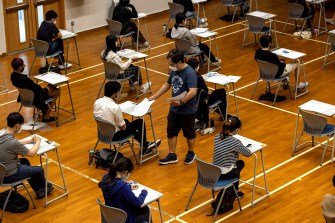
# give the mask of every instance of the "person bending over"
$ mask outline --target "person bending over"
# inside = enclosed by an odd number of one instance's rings
[[[215,57],[210,51],[209,53],[209,48],[207,45],[197,41],[192,34],[189,29],[188,29],[184,26],[186,22],[186,18],[184,14],[182,13],[177,13],[176,16],[176,23],[172,29],[171,33],[171,37],[174,39],[182,39],[191,42],[192,46],[188,51],[189,54],[198,53],[203,52],[201,53],[201,57],[204,61],[204,55],[205,55],[210,59],[211,63],[219,63],[222,61],[219,59],[215,58]]]
[[[54,121],[56,117],[50,117],[50,113],[51,111],[49,107],[44,101],[50,98],[54,98],[50,105],[52,108],[53,106],[59,96],[59,89],[54,86],[49,84],[44,88],[37,84],[32,80],[30,79],[28,75],[22,73],[25,68],[25,64],[21,58],[14,58],[11,63],[12,68],[14,70],[11,75],[11,80],[12,84],[16,87],[30,90],[34,92],[33,105],[42,111],[42,121],[47,122]]]
[[[120,22],[122,26],[121,34],[126,34],[132,31],[134,32],[132,35],[133,41],[137,41],[137,36],[138,28],[135,23],[131,22],[131,18],[137,18],[138,14],[135,8],[131,3],[130,5],[130,0],[120,0],[119,2],[114,9],[113,16],[113,20]],[[145,46],[149,46],[149,42],[146,40],[141,32],[139,32],[139,43]]]
[[[239,159],[239,154],[248,157],[252,155],[250,150],[242,144],[240,140],[232,136],[236,134],[240,131],[242,127],[242,123],[238,117],[233,116],[228,118],[228,120],[224,121],[222,127],[221,133],[215,136],[214,145],[214,151],[213,164],[219,166],[221,169],[221,173],[220,180],[227,180],[235,178],[240,178],[240,173],[244,167],[244,161]],[[245,195],[240,190],[237,195],[241,198]],[[238,183],[234,185],[238,192]]]
[[[52,54],[58,51],[62,51],[62,52],[59,56],[59,67],[60,69],[64,69],[64,62],[65,64],[64,57],[64,48],[63,44],[62,35],[56,25],[56,19],[58,15],[54,10],[50,10],[46,12],[45,17],[45,21],[42,22],[38,30],[37,34],[37,38],[38,40],[42,40],[49,43],[49,48],[47,54],[48,55]],[[72,65],[73,64],[67,63],[67,68],[71,67]]]
[[[14,135],[20,132],[24,122],[24,118],[21,114],[17,112],[13,112],[8,115],[7,120],[7,128],[0,130],[0,163],[5,165],[6,173],[2,183],[11,183],[22,180],[27,178],[30,185],[36,194],[36,198],[39,199],[45,197],[45,188],[46,182],[43,168],[40,166],[31,166],[29,161],[25,158],[18,158],[18,155],[32,157],[35,155],[39,148],[41,140],[41,138],[35,135],[27,139],[17,140]],[[51,183],[47,183],[47,193],[50,194],[54,189]],[[28,144],[33,142],[34,146],[30,149],[24,146],[24,144]]]
[[[132,190],[138,189],[138,185],[125,182],[132,173],[134,169],[132,161],[128,158],[122,157],[112,164],[108,173],[104,175],[102,179],[98,184],[99,188],[101,188],[105,202],[107,206],[113,207],[121,209],[127,213],[127,218],[126,223],[140,223],[149,222],[150,211],[148,206],[141,207],[148,193],[148,190],[143,189],[138,197],[136,197]]]
[[[257,49],[255,55],[254,59],[256,60],[260,60],[268,62],[274,64],[278,65],[279,68],[275,76],[275,78],[280,78],[278,77],[286,76],[288,77],[291,72],[295,70],[295,76],[296,82],[299,82],[299,80],[297,80],[297,63],[285,63],[285,60],[280,60],[278,56],[274,53],[270,51],[270,47],[272,43],[272,37],[269,35],[263,35],[260,39],[260,41],[261,49]],[[305,88],[306,84],[308,87],[309,83],[308,82],[304,83],[300,82],[299,86],[296,88],[301,89]]]
[[[119,65],[122,71],[118,76],[121,78],[125,76],[125,77],[129,76],[134,75],[131,79],[130,84],[131,88],[133,88],[137,85],[141,86],[140,87],[141,92],[144,93],[148,91],[150,86],[151,86],[151,82],[148,82],[142,85],[142,77],[138,66],[135,66],[131,63],[137,60],[137,57],[133,57],[128,60],[129,61],[123,62],[122,60],[118,54],[116,52],[116,43],[117,39],[116,36],[112,35],[108,35],[106,38],[106,44],[107,48],[101,53],[101,58],[106,61]],[[138,80],[139,78],[139,82],[138,84]]]
[[[148,155],[152,153],[152,149],[157,143],[157,147],[160,145],[161,141],[159,138],[156,142],[148,142],[146,136],[146,128],[144,125],[144,131],[142,132],[143,119],[137,119],[131,122],[126,119],[124,121],[122,114],[121,108],[115,101],[117,97],[119,91],[121,87],[120,83],[112,81],[110,81],[105,84],[104,97],[97,99],[94,104],[94,116],[101,119],[114,125],[116,129],[116,131],[113,137],[114,141],[120,140],[130,135],[134,135],[134,139],[141,144],[142,135],[143,133],[143,151],[142,156]]]

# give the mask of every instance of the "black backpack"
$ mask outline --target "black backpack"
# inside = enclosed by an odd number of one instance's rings
[[[228,188],[225,193],[222,200],[221,204],[218,210],[218,214],[226,213],[227,212],[233,209],[233,205],[235,200],[236,200],[236,196],[234,191],[233,188]],[[214,210],[210,215],[206,215],[208,216],[212,216],[214,214],[218,204],[223,192],[223,190],[221,190],[214,201],[211,204],[211,205]]]
[[[95,159],[96,168],[101,167],[104,169],[109,169],[112,164],[116,154],[116,151],[110,149],[104,148],[105,149],[95,151],[95,153],[93,157],[93,159]],[[122,153],[120,152],[119,152],[115,161],[116,161],[121,158],[124,157]]]
[[[13,190],[12,191],[5,209],[5,211],[7,211],[15,213],[21,213],[26,212],[29,208],[29,202],[25,197]],[[0,208],[2,209],[7,197],[10,190],[3,191],[5,192],[0,193]]]

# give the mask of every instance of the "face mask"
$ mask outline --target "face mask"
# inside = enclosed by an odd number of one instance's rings
[[[20,124],[20,129],[19,130],[15,130],[15,133],[20,133],[22,129],[22,126]]]
[[[122,180],[124,181],[128,179],[129,177],[128,173],[127,176],[123,177]]]
[[[20,70],[21,73],[24,71],[25,67],[22,67]]]
[[[198,72],[199,70],[199,66],[195,68],[195,71]]]
[[[176,70],[177,72],[177,68],[173,66],[170,65],[169,68],[170,70],[175,72]]]
[[[56,24],[56,20],[55,19],[53,23]]]

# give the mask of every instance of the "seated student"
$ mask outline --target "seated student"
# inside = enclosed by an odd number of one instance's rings
[[[111,165],[109,172],[103,176],[102,181],[99,182],[98,185],[101,189],[104,197],[105,203],[108,206],[117,208],[121,209],[127,213],[127,218],[126,223],[144,223],[149,221],[150,210],[148,206],[141,207],[148,193],[148,190],[143,189],[137,198],[132,191],[138,188],[138,185],[125,182],[132,173],[134,169],[133,163],[129,158],[123,157],[116,161],[115,163]]]
[[[198,15],[193,6],[192,0],[173,0],[173,3],[179,4],[184,6],[184,12],[183,12],[187,18],[188,17],[193,16],[193,18],[196,22],[197,21]],[[196,24],[200,27],[204,27],[204,28],[208,26],[208,23],[206,23],[207,19],[208,18],[199,18],[199,24]]]
[[[335,196],[330,194],[326,194],[325,196],[324,194],[323,200],[321,205],[322,211],[324,216],[330,218],[335,219]],[[335,174],[332,179],[333,186],[335,187]]]
[[[190,31],[190,30],[185,27],[184,26],[186,22],[186,16],[182,13],[177,13],[176,16],[176,23],[172,29],[171,33],[171,37],[174,39],[182,39],[191,42],[192,46],[191,48],[190,48],[188,53],[198,53],[202,51],[202,52],[201,56],[203,60],[205,55],[210,59],[211,63],[219,63],[222,61],[219,59],[215,58],[215,57],[211,52],[209,55],[209,48],[207,45],[197,41],[194,37]]]
[[[116,44],[117,38],[113,35],[108,35],[106,38],[106,44],[107,48],[101,53],[101,57],[102,59],[115,64],[119,65],[123,72],[119,75],[120,77],[124,75],[126,76],[135,75],[131,79],[134,84],[135,85],[139,85],[142,92],[143,93],[147,92],[148,91],[150,86],[151,86],[151,82],[148,82],[142,85],[142,77],[140,72],[138,72],[139,67],[137,66],[132,65],[132,62],[137,60],[137,57],[133,57],[128,60],[129,61],[123,62],[122,60],[116,52]],[[137,83],[138,79],[138,75],[140,75],[139,78],[139,83]],[[136,86],[131,85],[131,82],[130,84],[133,89]]]
[[[14,58],[11,63],[11,65],[14,71],[11,75],[11,81],[14,86],[18,88],[22,88],[32,90],[34,93],[33,105],[42,111],[43,116],[42,117],[42,122],[48,122],[55,121],[55,117],[50,117],[50,113],[51,111],[48,106],[44,101],[51,97],[55,100],[49,104],[52,108],[53,106],[59,96],[59,89],[54,86],[49,84],[45,88],[41,88],[41,86],[37,84],[32,80],[30,79],[28,75],[22,73],[25,68],[25,64],[21,58]]]
[[[205,120],[208,125],[208,112],[209,114],[208,108],[208,104],[211,104],[221,99],[221,103],[219,105],[220,109],[222,113],[223,117],[225,117],[226,111],[227,102],[226,101],[226,90],[223,88],[217,89],[211,92],[208,88],[203,78],[199,72],[199,62],[196,58],[192,58],[187,61],[187,64],[190,66],[196,71],[197,75],[197,86],[198,90],[201,89],[207,92],[209,97],[204,100],[205,101],[200,101],[198,107],[197,111],[196,116],[201,117],[206,117]],[[220,117],[220,120],[222,120],[222,117]]]
[[[137,119],[131,122],[123,119],[122,112],[120,107],[115,101],[116,98],[121,87],[120,83],[110,81],[105,84],[104,97],[97,99],[94,104],[94,116],[111,123],[115,126],[116,130],[112,140],[119,140],[129,135],[134,135],[134,139],[141,144],[142,135],[143,133],[143,152],[142,156],[148,155],[152,153],[152,149],[157,143],[157,147],[160,145],[161,141],[159,138],[156,142],[148,142],[146,136],[146,127],[144,127],[144,131],[142,134],[142,129],[143,119]]]
[[[254,58],[256,60],[260,60],[268,62],[274,64],[278,65],[279,68],[275,77],[277,78],[283,76],[287,76],[291,73],[289,72],[295,71],[295,78],[298,83],[300,81],[298,80],[297,79],[297,63],[290,63],[286,64],[284,59],[280,60],[278,56],[274,53],[270,51],[270,47],[272,43],[272,37],[269,35],[263,35],[260,39],[260,41],[261,49],[257,49]],[[300,83],[297,88],[301,89],[305,88],[306,84],[308,87],[309,83],[308,82],[304,83],[300,82]]]
[[[119,2],[114,9],[113,16],[113,20],[118,21],[122,24],[122,27],[121,34],[125,34],[134,31],[132,35],[134,41],[138,40],[137,39],[137,36],[138,28],[135,23],[131,22],[131,18],[137,18],[138,14],[135,8],[131,3],[130,5],[130,0],[120,0]],[[145,46],[149,46],[149,42],[146,40],[141,32],[139,32],[139,43]]]
[[[38,40],[42,40],[48,42],[49,46],[49,48],[47,54],[48,55],[52,54],[58,51],[62,51],[62,53],[58,55],[60,59],[59,62],[59,67],[60,69],[64,69],[64,62],[65,64],[64,57],[64,48],[63,44],[62,35],[60,31],[58,29],[56,25],[56,18],[58,17],[57,13],[53,10],[49,10],[45,15],[45,21],[42,22],[38,30],[37,34],[37,38]],[[73,64],[67,63],[67,68],[71,67],[72,65]]]
[[[45,197],[45,180],[44,171],[41,166],[31,166],[29,161],[25,158],[18,158],[18,155],[32,157],[35,155],[39,147],[41,140],[39,136],[34,135],[30,138],[27,139],[17,140],[14,135],[20,132],[24,122],[24,118],[21,114],[17,112],[13,112],[8,115],[7,120],[7,128],[0,130],[0,163],[4,165],[6,169],[6,173],[2,183],[10,183],[18,181],[27,178],[30,185],[36,194],[36,198],[39,199]],[[47,187],[47,193],[50,194],[54,189],[51,183],[48,183]],[[29,149],[23,145],[28,143],[34,143],[34,146],[30,149]]]
[[[306,17],[310,15],[312,15],[312,18],[308,20],[307,21],[307,28],[311,30],[313,29],[313,24],[312,24],[315,11],[314,9],[314,5],[312,4],[307,5],[306,1],[304,0],[286,0],[290,3],[296,3],[304,6],[304,10],[302,16],[302,17]]]
[[[248,157],[252,155],[249,149],[244,146],[240,140],[239,140],[232,136],[236,134],[242,129],[242,123],[238,117],[233,116],[228,118],[228,120],[224,121],[222,127],[221,133],[215,136],[214,145],[214,151],[213,164],[219,166],[221,169],[221,175],[220,180],[227,180],[235,178],[240,178],[240,173],[244,167],[244,161],[238,159],[240,153],[244,156]],[[238,195],[241,199],[244,195],[244,193],[239,191]],[[238,183],[234,185],[238,191]]]

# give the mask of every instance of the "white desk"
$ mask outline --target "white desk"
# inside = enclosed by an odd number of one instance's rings
[[[63,108],[61,108],[60,100],[61,96],[61,87],[59,87],[59,89],[60,93],[58,98],[57,113],[57,118],[56,123],[57,127],[62,124],[71,120],[75,120],[76,118],[74,109],[73,104],[70,88],[69,83],[69,78],[66,76],[62,75],[52,72],[47,72],[47,73],[34,76],[38,83],[38,81],[42,81],[55,86],[59,86],[64,83],[66,83],[68,89],[70,100],[71,106],[71,110],[67,110]],[[60,122],[59,118],[59,114],[60,110],[71,114],[73,116],[69,118]]]
[[[142,51],[147,50],[145,49],[150,49],[149,33],[148,33],[146,21],[147,14],[145,13],[138,13],[138,17],[136,18],[131,18],[132,20],[136,20],[137,22],[137,28],[138,26],[137,34],[137,38],[136,51],[138,51],[139,41],[140,24],[140,20],[143,19],[145,27],[146,37],[147,42],[148,40],[149,45],[148,47],[143,49]]]
[[[328,0],[305,0],[310,4],[318,4],[320,6],[320,10],[318,24],[317,28],[318,34],[320,34],[324,33],[328,31],[327,28],[326,24],[325,7],[325,2]],[[321,19],[323,20],[324,26],[325,27],[321,27]]]
[[[57,143],[49,140],[43,137],[39,136],[42,139],[38,150],[36,154],[40,156],[40,164],[42,167],[42,156],[44,156],[46,160],[45,175],[46,184],[45,185],[45,208],[49,204],[63,197],[68,195],[68,191],[66,185],[62,168],[58,152],[58,147],[61,146]],[[56,153],[58,163],[60,170],[61,176],[62,178],[63,186],[53,183],[48,180],[48,165],[49,161],[47,153],[51,151],[55,151]],[[48,202],[47,185],[48,182],[52,183],[55,186],[63,190],[65,192],[60,195],[49,201]],[[25,146],[29,149],[30,149],[35,145],[33,144],[26,144]],[[30,138],[33,136],[30,136],[25,139]]]
[[[209,73],[202,75],[203,79],[208,82],[213,83],[215,84],[215,90],[216,88],[216,84],[218,84],[223,86],[227,86],[228,91],[227,104],[226,111],[226,115],[225,120],[227,120],[228,109],[230,92],[229,84],[232,84],[234,95],[233,95],[235,100],[236,114],[238,118],[238,108],[236,94],[235,88],[234,84],[242,77],[240,76],[234,76],[230,75],[228,76],[220,74],[216,72],[209,72]]]
[[[313,147],[314,145],[314,141],[307,141],[299,145],[296,144],[298,143],[296,138],[297,136],[298,127],[298,123],[301,112],[301,110],[312,112],[318,114],[329,117],[331,117],[335,116],[335,106],[330,104],[325,103],[315,100],[311,100],[303,104],[298,107],[298,111],[296,121],[295,131],[294,138],[294,142],[293,146],[292,155],[293,156],[296,149],[297,148],[302,146],[308,143],[312,142]]]
[[[253,182],[252,184],[245,181],[241,180],[240,181],[252,186],[252,194],[251,207],[255,206],[253,205],[255,204],[269,196],[269,192],[266,177],[265,167],[264,164],[264,159],[262,151],[265,146],[266,148],[266,144],[260,143],[251,139],[238,135],[234,135],[234,137],[240,140],[245,147],[246,145],[251,152],[254,157],[254,173]],[[256,185],[256,170],[258,161],[257,152],[260,152],[262,163],[262,169],[264,180],[264,182],[265,188]],[[266,195],[260,198],[255,201],[254,198],[254,193],[256,188],[266,191]]]
[[[306,75],[304,68],[304,62],[303,57],[307,54],[299,52],[283,48],[280,48],[273,51],[271,51],[279,56],[289,59],[294,60],[298,63],[296,70],[297,69],[297,75],[295,89],[295,99],[297,99],[299,97],[308,93],[308,89],[307,86],[305,86],[304,91],[299,94],[298,93],[298,89],[300,73],[300,67],[303,71],[303,75],[305,84],[307,82]]]
[[[333,49],[332,48],[332,43],[334,46],[335,34],[335,29],[333,30],[332,30],[328,32],[328,36],[326,46],[324,62],[323,61],[322,69],[324,69],[326,65],[327,65],[334,62],[335,61],[331,62],[328,62],[327,64],[327,59],[329,55]],[[329,46],[329,50],[328,48]],[[331,39],[333,40],[330,40]]]
[[[80,61],[78,48],[76,39],[77,35],[78,34],[65,30],[59,29],[62,35],[62,39],[65,40],[66,40],[67,44],[66,50],[67,48],[66,57],[64,63],[66,66],[65,70],[65,74],[67,74],[67,66],[68,62],[70,62],[79,66],[79,69],[81,69],[81,66]],[[70,39],[73,39],[75,44],[77,58],[77,62],[69,61],[68,57],[69,51],[69,43]]]
[[[140,166],[144,162],[149,160],[159,155],[159,150],[158,152],[157,144],[155,144],[156,153],[154,153],[150,156],[145,159],[144,160],[142,155],[143,149],[143,134],[145,126],[144,115],[148,114],[150,118],[150,123],[151,125],[154,142],[156,142],[156,140],[152,118],[152,110],[150,109],[150,105],[145,103],[146,105],[142,106],[138,106],[137,103],[131,102],[132,101],[127,101],[125,102],[120,104],[121,111],[124,113],[132,116],[132,120],[135,116],[135,118],[140,118],[143,120],[142,129],[142,133],[140,149]],[[153,104],[153,101],[148,102]],[[142,103],[138,104],[141,105]]]
[[[204,5],[205,2],[207,2],[207,0],[192,0],[192,3],[197,5],[197,22],[196,27],[200,26],[199,25],[200,9],[200,5],[202,5],[203,11],[203,18],[206,18],[205,10]]]
[[[163,223],[163,218],[160,204],[160,200],[159,200],[163,195],[163,194],[148,187],[142,185],[138,183],[135,183],[139,186],[138,189],[134,190],[131,191],[138,197],[143,189],[146,189],[148,193],[144,201],[144,202],[141,207],[143,207],[155,201],[158,203],[158,207],[160,215],[161,221]],[[150,216],[149,223],[151,223],[151,212],[149,216]],[[134,183],[130,181],[129,183]]]
[[[140,63],[139,61],[142,60],[144,61],[146,73],[147,82],[149,82],[148,67],[147,69],[146,57],[149,55],[140,52],[128,49],[124,49],[117,52],[117,54],[121,57],[128,59],[133,58],[131,57],[136,57],[138,58],[138,67],[139,65],[138,74],[138,84],[139,82],[139,77],[141,66],[140,68]],[[137,87],[136,92],[136,100],[141,96],[142,96],[149,93],[150,95],[151,93],[151,86],[149,86],[149,90],[146,92],[139,94],[139,90]],[[142,83],[143,81],[143,76],[142,78]]]
[[[275,21],[274,18],[278,15],[265,12],[259,11],[254,11],[246,14],[246,18],[248,18],[248,16],[252,16],[263,19],[264,21],[269,20],[270,24],[269,29],[269,33],[271,36],[272,24],[273,22],[275,44],[276,48],[279,48],[277,34]],[[247,21],[245,24],[244,41],[243,39],[242,49],[243,49],[245,45],[249,44],[250,43],[245,44],[245,41],[247,37],[249,30],[249,24]]]
[[[209,53],[208,55],[210,55],[212,51],[212,41],[213,39],[215,43],[216,53],[216,57],[218,60],[218,48],[216,40],[216,36],[217,32],[215,32],[211,31],[206,28],[196,28],[189,31],[193,34],[192,35],[199,37],[201,42],[201,38],[209,39],[210,40]],[[211,70],[212,71],[213,71],[217,70],[221,68],[221,64],[217,64],[215,69]],[[208,72],[210,72],[210,67],[211,61],[209,57],[208,59]]]

